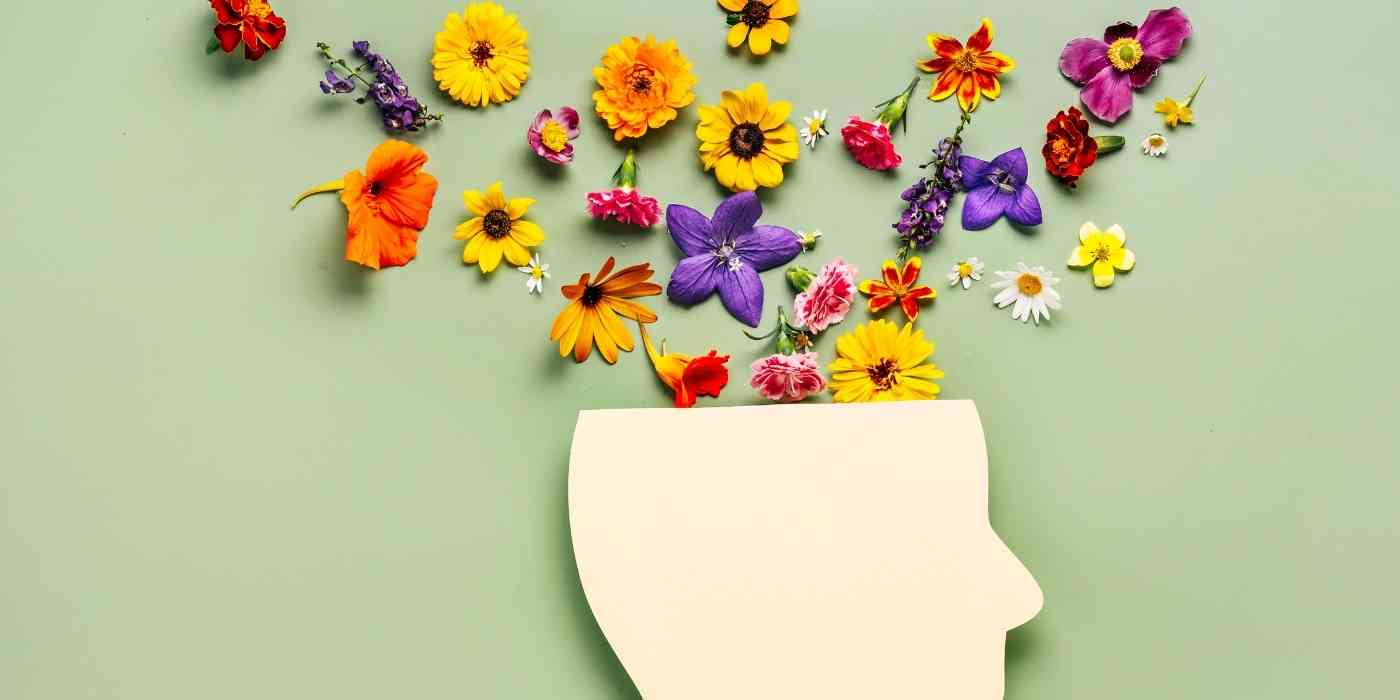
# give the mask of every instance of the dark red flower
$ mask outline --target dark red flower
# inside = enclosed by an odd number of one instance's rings
[[[1078,178],[1095,162],[1099,150],[1097,142],[1088,135],[1089,123],[1076,107],[1070,106],[1067,111],[1061,111],[1046,124],[1046,142],[1042,149],[1047,171],[1070,188],[1076,187]]]
[[[729,360],[729,356],[717,356],[716,350],[711,350],[708,355],[694,357],[684,368],[681,378],[675,390],[675,407],[686,408],[693,406],[698,395],[719,398],[721,390],[727,385],[729,376],[725,363]]]
[[[842,129],[841,133],[847,149],[860,164],[868,169],[880,171],[898,167],[903,160],[897,153],[891,140],[888,128],[884,123],[866,121],[853,115]]]
[[[259,60],[266,52],[277,48],[286,36],[286,21],[276,14],[265,0],[209,0],[216,17],[217,23],[213,31],[224,53],[231,53],[241,42],[245,48],[245,58],[252,61]]]

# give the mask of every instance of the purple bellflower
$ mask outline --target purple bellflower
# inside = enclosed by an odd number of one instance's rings
[[[1001,154],[990,162],[964,155],[959,158],[963,187],[966,191],[962,215],[962,227],[967,230],[979,230],[987,228],[1004,215],[1009,221],[1022,226],[1038,226],[1042,221],[1042,211],[1037,196],[1027,183],[1028,167],[1024,151],[1019,147]]]

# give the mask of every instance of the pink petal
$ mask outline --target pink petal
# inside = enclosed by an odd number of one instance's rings
[[[1107,57],[1107,44],[1096,39],[1085,37],[1070,41],[1062,51],[1059,66],[1062,74],[1079,85],[1085,84],[1109,65]]]
[[[1099,119],[1110,124],[1114,123],[1131,109],[1133,94],[1129,74],[1120,72],[1110,66],[1104,68],[1087,83],[1081,91],[1081,100],[1089,111]]]

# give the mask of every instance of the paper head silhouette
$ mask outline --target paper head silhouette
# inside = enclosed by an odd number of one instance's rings
[[[989,526],[987,460],[981,423],[972,402],[925,401],[905,403],[747,407],[693,410],[586,411],[580,414],[573,443],[569,476],[569,504],[573,543],[582,586],[601,629],[645,700],[920,698],[1002,699],[1005,633],[1037,615],[1044,599],[1035,581]]]

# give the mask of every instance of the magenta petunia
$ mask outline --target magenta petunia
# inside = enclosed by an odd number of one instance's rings
[[[1060,70],[1067,78],[1082,86],[1081,99],[1089,112],[1099,119],[1112,124],[1132,109],[1133,90],[1143,88],[1152,81],[1163,63],[1177,55],[1186,39],[1192,35],[1192,26],[1185,13],[1175,6],[1169,9],[1151,11],[1140,27],[1125,21],[1107,27],[1102,41],[1089,37],[1078,38],[1067,44],[1060,57]]]
[[[574,148],[571,142],[579,135],[580,116],[572,107],[562,106],[556,114],[547,109],[543,110],[535,117],[527,131],[527,142],[538,156],[554,164],[562,165],[570,163],[573,158]]]

